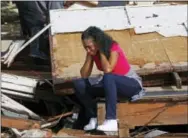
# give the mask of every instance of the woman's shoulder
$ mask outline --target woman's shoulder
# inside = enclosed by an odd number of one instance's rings
[[[111,51],[115,51],[120,50],[120,47],[118,43],[116,42],[115,42],[112,44]]]

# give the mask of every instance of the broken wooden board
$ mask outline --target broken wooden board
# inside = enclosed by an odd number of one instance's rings
[[[129,62],[135,71],[140,75],[160,74],[164,73],[188,71],[187,64],[187,42],[186,44],[187,37],[178,37],[181,36],[188,36],[184,34],[186,27],[182,25],[187,19],[182,16],[177,16],[181,13],[185,15],[186,8],[185,4],[180,6],[165,6],[143,7],[112,7],[74,10],[52,10],[50,13],[50,19],[52,24],[50,40],[52,71],[53,82],[55,86],[55,91],[57,84],[61,85],[66,82],[70,82],[75,79],[80,78],[80,70],[85,60],[86,53],[82,45],[81,38],[81,33],[89,26],[94,25],[102,29],[119,43],[121,48],[124,50]],[[174,18],[169,17],[167,12],[163,17],[162,10],[167,11],[178,11],[176,15],[178,19],[174,23]],[[95,76],[102,73],[97,70],[95,65],[91,76]],[[167,25],[165,21],[167,21],[171,27],[167,26],[168,30],[162,29],[156,24],[159,23],[164,27]],[[137,16],[139,9],[143,9],[145,12],[144,16]],[[182,30],[177,33],[173,31],[179,27],[176,26],[181,26],[181,29],[183,28],[183,35]],[[114,19],[114,11],[118,12],[120,16],[116,17],[118,19]],[[139,34],[135,34],[135,28],[140,31]],[[164,36],[154,33],[157,31],[162,34],[166,34]],[[153,18],[153,10],[157,14]],[[141,17],[143,21],[138,22],[139,17]],[[82,16],[78,19],[73,17],[78,17],[78,16],[82,14]],[[69,19],[65,21],[64,20],[68,15]],[[163,37],[166,35],[172,37]],[[145,11],[149,9],[149,13]],[[108,19],[106,19],[106,15],[108,15]],[[118,23],[113,21],[118,20]]]
[[[32,111],[21,104],[12,99],[7,96],[3,94],[1,94],[1,106],[5,109],[18,113],[25,114],[29,115],[32,119],[41,120],[43,120],[41,117],[33,112]]]
[[[166,38],[156,33],[144,34],[138,35],[132,34],[131,30],[124,30],[120,31],[108,31],[107,33],[115,39],[120,45],[126,54],[127,57],[134,70],[140,75],[145,75],[161,73],[170,72],[177,69],[177,71],[187,71],[187,46],[185,42],[186,38],[182,37],[174,37]],[[80,69],[85,61],[85,57],[86,53],[82,45],[81,38],[81,33],[72,33],[70,34],[58,34],[52,37],[51,41],[52,69],[52,73],[54,84],[62,83],[63,82],[70,81],[76,78],[80,78]],[[102,74],[94,67],[92,75]]]
[[[136,125],[137,126],[144,126],[163,125],[172,125],[183,124],[187,124],[188,120],[187,115],[188,114],[187,107],[187,102],[149,102],[145,103],[118,103],[117,106],[117,117],[119,121],[119,129],[122,130],[124,129],[128,131],[130,129],[134,129]],[[99,102],[98,107],[98,123],[100,124],[104,121],[105,117],[105,104]],[[129,135],[127,132],[123,134]]]

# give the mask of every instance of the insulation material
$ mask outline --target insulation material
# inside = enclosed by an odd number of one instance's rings
[[[172,71],[171,61],[174,64],[179,65],[182,63],[186,66],[184,63],[187,63],[187,48],[186,39],[188,38],[182,37],[174,37],[166,38],[156,33],[145,34],[139,35],[131,35],[130,30],[124,30],[120,31],[107,31],[106,33],[113,37],[120,45],[124,51],[130,63],[139,74],[147,74],[161,72],[168,72]],[[72,33],[70,34],[59,34],[54,36],[53,39],[54,44],[52,48],[53,60],[53,76],[55,80],[54,84],[66,81],[81,77],[80,74],[80,69],[85,61],[85,57],[86,53],[82,45],[81,38],[81,33]],[[91,75],[97,75],[102,73],[97,70],[95,66]]]
[[[129,24],[128,23],[127,16],[125,13],[124,7],[108,8],[104,7],[106,8],[93,8],[89,9],[69,10],[51,10],[50,13],[50,18],[52,25],[51,32],[52,34],[57,33],[64,33],[69,32],[67,33],[74,32],[81,32],[85,30],[87,28],[92,25],[97,26],[102,29],[105,30],[119,30],[123,29],[130,28]]]
[[[162,35],[167,37],[174,36],[187,36],[187,32],[185,28],[184,29],[182,24],[187,21],[187,5],[177,5],[175,6],[162,6],[142,7],[127,7],[128,15],[130,19],[131,25],[134,26],[135,30],[135,32],[139,34],[143,33],[154,32],[158,32]],[[173,12],[173,16],[169,15]],[[142,12],[142,14],[138,14],[140,13],[141,10]]]

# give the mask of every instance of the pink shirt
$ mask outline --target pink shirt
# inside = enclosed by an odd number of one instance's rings
[[[130,66],[126,57],[123,51],[120,47],[119,44],[115,43],[114,43],[111,48],[111,51],[115,51],[119,53],[119,54],[118,58],[117,63],[114,68],[112,72],[113,73],[119,75],[126,75],[130,69]],[[102,68],[100,60],[98,55],[94,55],[96,56],[93,56],[93,59],[98,69],[102,71]]]

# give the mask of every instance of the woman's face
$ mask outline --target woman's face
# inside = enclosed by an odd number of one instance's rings
[[[84,39],[83,41],[83,45],[85,49],[89,55],[93,56],[97,54],[98,48],[92,38],[87,38],[89,39]]]

